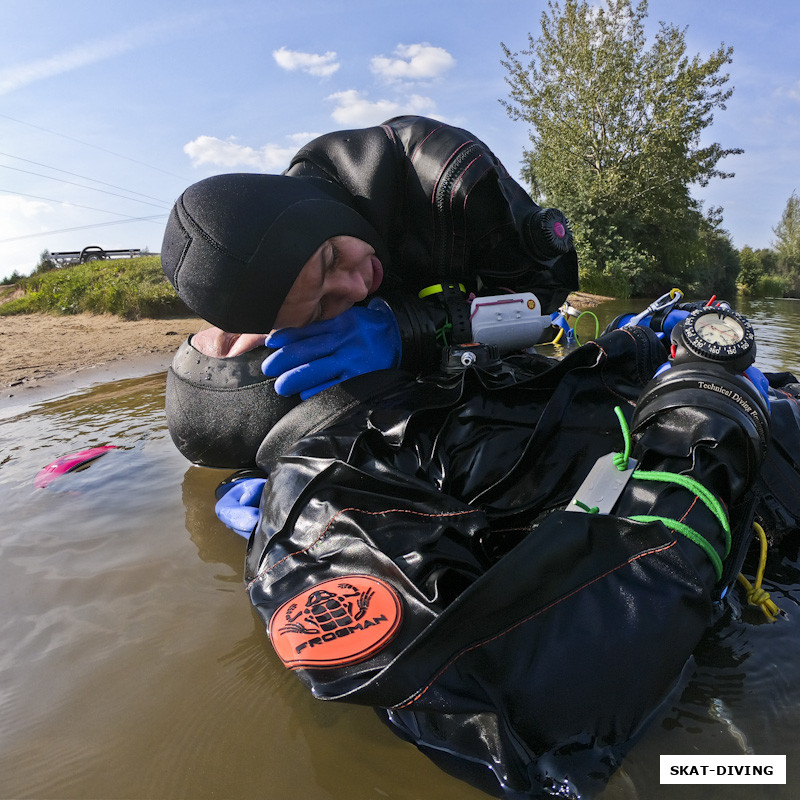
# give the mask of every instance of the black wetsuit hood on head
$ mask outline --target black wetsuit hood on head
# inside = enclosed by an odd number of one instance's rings
[[[302,268],[324,241],[339,234],[353,236],[371,244],[384,266],[389,262],[385,247],[376,230],[347,203],[347,193],[334,184],[326,181],[285,176],[242,173],[216,176],[201,181],[186,189],[173,207],[167,225],[161,251],[162,268],[183,301],[196,313],[212,324],[231,332],[269,332],[285,298]]]

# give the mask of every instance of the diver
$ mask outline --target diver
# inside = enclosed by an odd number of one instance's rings
[[[428,118],[406,116],[366,129],[327,133],[300,149],[283,175],[234,174],[214,176],[189,187],[176,202],[167,225],[161,254],[163,269],[185,303],[214,327],[199,332],[179,348],[168,376],[167,413],[171,434],[179,449],[193,462],[213,466],[247,467],[254,463],[256,449],[272,425],[299,402],[329,386],[363,373],[397,366],[415,375],[437,366],[442,345],[471,340],[469,297],[514,292],[530,292],[527,306],[546,319],[578,285],[577,258],[568,221],[557,209],[541,209],[508,173],[488,147],[468,132]]]
[[[374,128],[326,135],[301,150],[283,176],[221,175],[187,188],[172,211],[161,253],[164,270],[186,303],[217,328],[183,345],[169,370],[167,408],[171,434],[185,456],[201,464],[259,468],[252,480],[239,475],[220,488],[229,526],[248,537],[245,586],[278,656],[318,698],[371,705],[391,728],[445,769],[494,795],[580,797],[599,790],[681,678],[682,670],[742,565],[754,518],[769,515],[768,468],[799,440],[800,388],[793,376],[772,376],[765,387],[744,376],[755,358],[755,336],[730,308],[703,306],[689,310],[663,342],[649,324],[617,327],[557,361],[523,353],[505,357],[485,344],[458,347],[471,327],[469,294],[532,291],[545,314],[554,311],[577,284],[577,260],[566,220],[557,211],[540,209],[471,134],[424,118],[403,117]],[[777,510],[791,512],[791,497]]]

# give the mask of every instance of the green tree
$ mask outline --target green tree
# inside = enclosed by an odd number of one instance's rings
[[[702,220],[699,232],[699,251],[694,262],[688,265],[692,280],[685,283],[685,289],[693,296],[708,296],[712,294],[729,299],[735,298],[737,288],[737,278],[741,269],[740,255],[732,243],[729,233],[722,229],[722,209],[713,207]]]
[[[740,259],[740,271],[738,277],[738,283],[743,289],[749,293],[755,293],[761,279],[764,274],[761,257],[750,247],[746,245],[741,250],[739,255]]]
[[[46,248],[40,255],[39,261],[32,274],[41,274],[57,268],[57,264],[53,260],[49,251]]]
[[[778,225],[773,229],[775,240],[773,245],[777,255],[779,272],[791,278],[800,278],[800,199],[794,191],[788,200]]]
[[[0,285],[11,285],[15,284],[25,277],[15,269],[10,275],[0,280]]]
[[[755,252],[759,259],[762,271],[765,275],[773,275],[777,273],[778,269],[778,257],[776,252],[770,248],[761,248]]]
[[[723,109],[733,90],[725,87],[729,76],[721,71],[731,61],[732,49],[721,46],[707,60],[686,55],[685,30],[663,23],[648,48],[643,24],[647,16],[647,0],[606,0],[605,7],[592,6],[584,0],[549,1],[548,10],[541,14],[541,37],[528,36],[530,48],[519,54],[502,45],[511,102],[502,101],[511,118],[529,123],[531,147],[524,154],[523,174],[538,200],[562,208],[574,222],[584,282],[625,282],[632,293],[649,293],[666,285],[692,279],[686,270],[703,255],[704,214],[688,192],[692,184],[706,185],[713,177],[731,177],[716,166],[723,157],[743,151],[700,142],[702,132],[712,123],[715,109]]]

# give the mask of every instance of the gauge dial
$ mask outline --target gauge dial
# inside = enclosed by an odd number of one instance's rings
[[[721,345],[725,346],[734,345],[742,341],[745,336],[744,327],[734,317],[713,313],[701,315],[695,320],[694,329],[701,339],[711,345]]]
[[[681,342],[687,351],[684,358],[697,358],[720,362],[731,362],[731,366],[741,371],[754,362],[755,354],[755,339],[752,327],[746,318],[729,308],[706,307],[692,312],[686,319],[682,329]]]

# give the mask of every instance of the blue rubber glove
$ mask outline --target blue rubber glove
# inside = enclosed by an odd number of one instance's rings
[[[553,312],[551,315],[551,324],[564,330],[564,334],[568,340],[574,340],[574,330],[570,326],[564,315],[560,312]]]
[[[229,483],[225,490],[225,494],[216,502],[215,511],[218,517],[225,525],[244,538],[248,540],[258,521],[260,502],[266,480],[262,478],[249,478]]]
[[[282,396],[297,394],[304,400],[331,386],[358,375],[399,365],[402,349],[399,327],[390,308],[383,300],[376,298],[371,301],[368,307],[353,307],[333,319],[315,322],[301,328],[286,328],[274,332],[266,338],[265,346],[277,349],[262,364],[262,372],[269,377],[276,377],[275,391]]]

